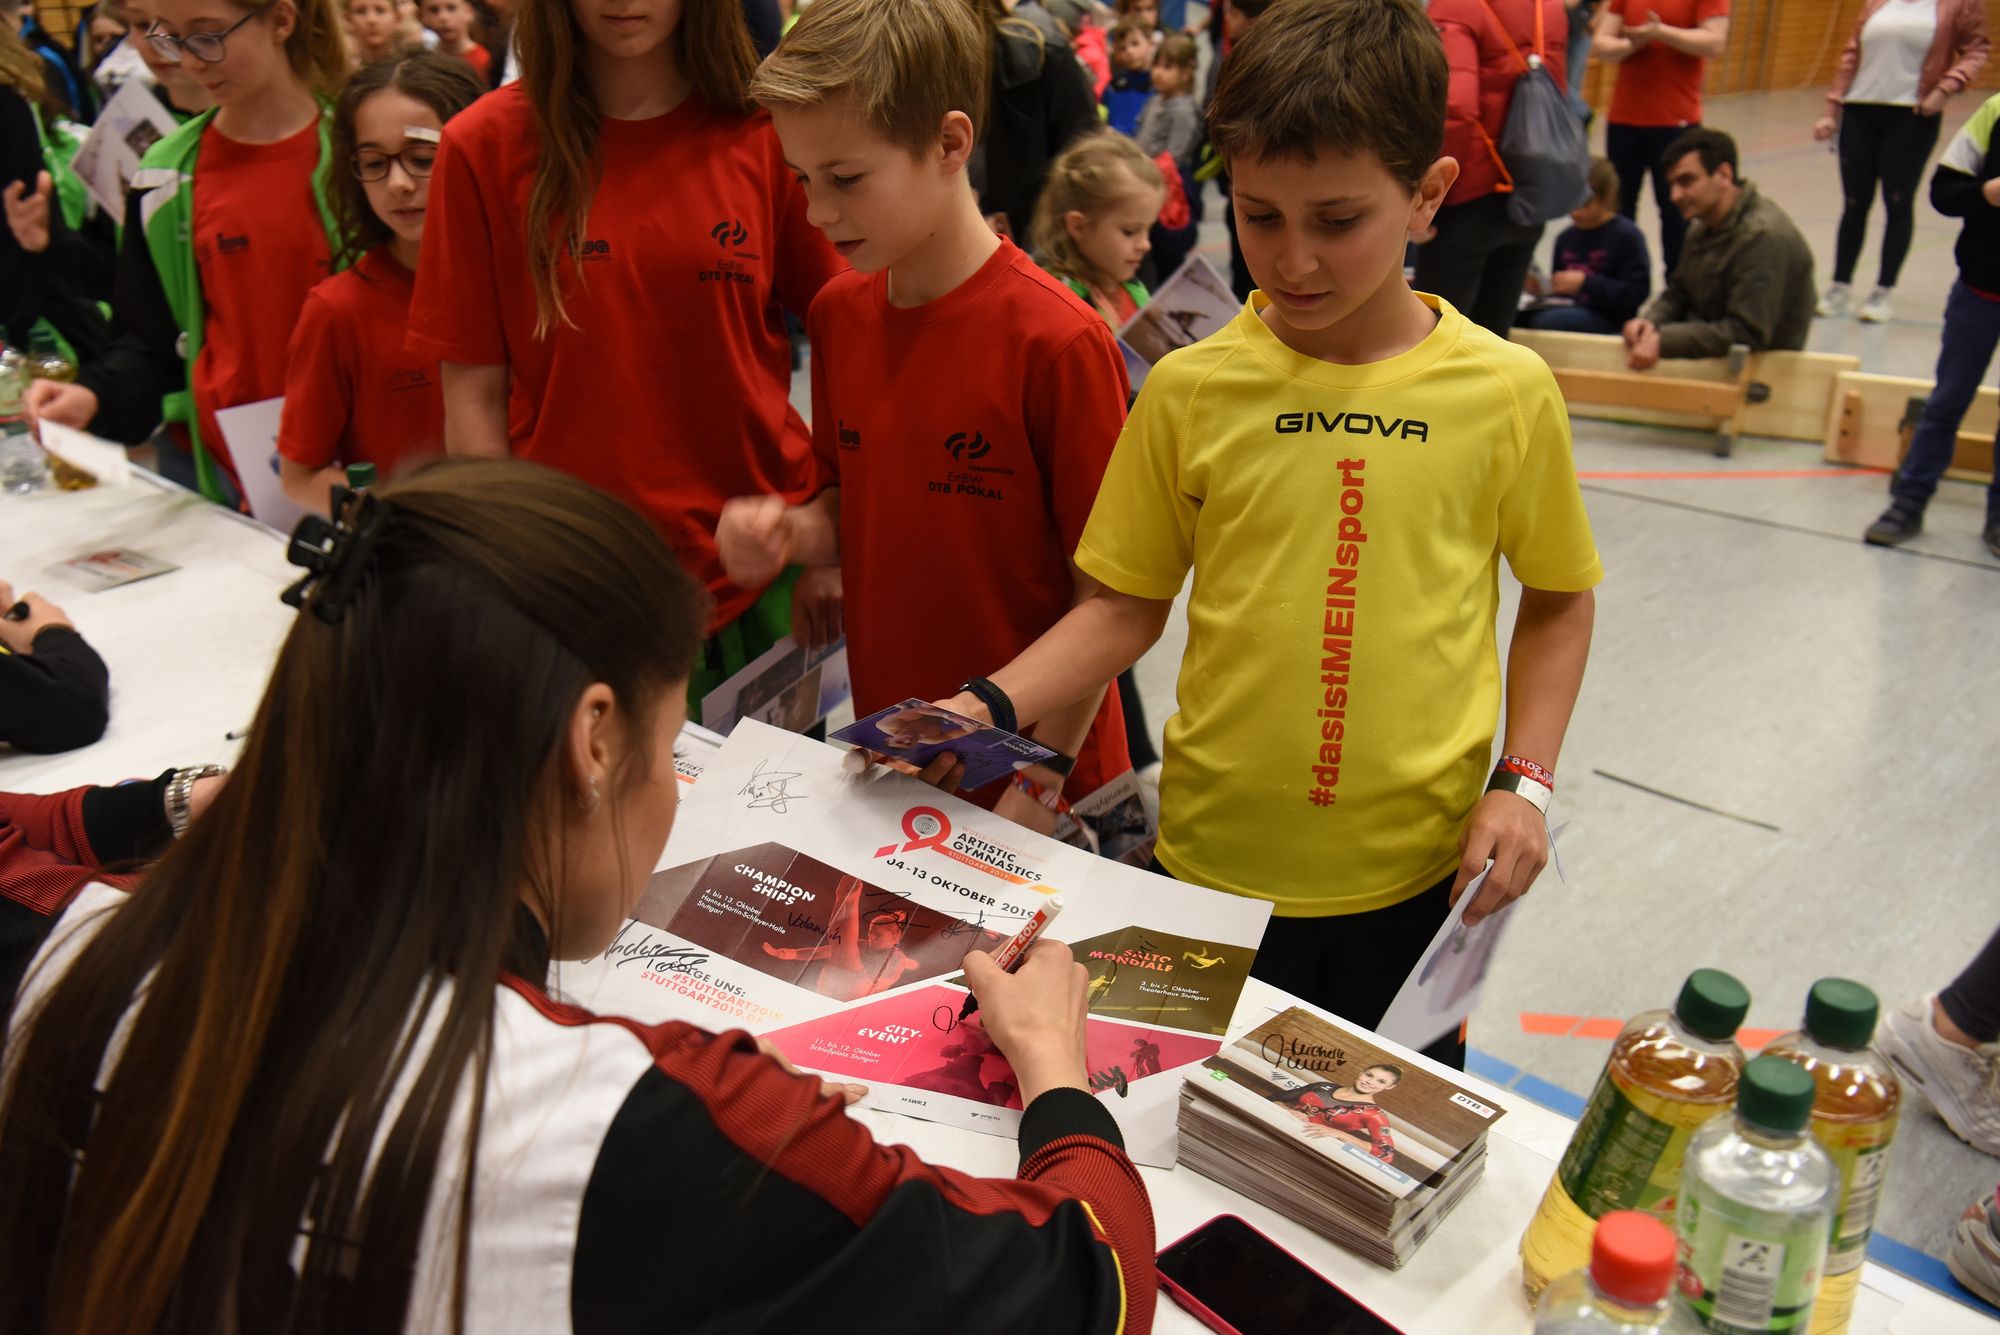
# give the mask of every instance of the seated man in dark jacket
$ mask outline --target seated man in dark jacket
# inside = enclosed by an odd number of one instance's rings
[[[1722,357],[1733,344],[1746,344],[1751,351],[1803,349],[1816,305],[1812,257],[1807,243],[1784,210],[1738,176],[1737,147],[1728,134],[1698,126],[1677,137],[1662,156],[1674,203],[1692,225],[1681,256],[1664,289],[1623,331],[1631,368],[1644,371],[1664,358]]]

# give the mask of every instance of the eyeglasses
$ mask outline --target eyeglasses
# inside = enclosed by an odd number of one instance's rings
[[[435,144],[419,143],[408,146],[398,154],[388,154],[373,150],[358,151],[350,157],[350,168],[356,179],[365,182],[382,180],[388,176],[392,164],[399,164],[410,177],[421,179],[431,175],[439,149]]]
[[[183,35],[176,35],[162,31],[157,21],[145,32],[145,37],[162,60],[179,63],[183,51],[204,63],[219,63],[226,55],[225,38],[245,24],[265,12],[260,8],[251,11],[226,28],[215,32],[196,32]]]

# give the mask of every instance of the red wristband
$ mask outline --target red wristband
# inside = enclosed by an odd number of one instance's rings
[[[1531,779],[1554,792],[1554,777],[1552,771],[1533,761],[1520,756],[1503,755],[1495,766],[1495,773],[1512,773]]]

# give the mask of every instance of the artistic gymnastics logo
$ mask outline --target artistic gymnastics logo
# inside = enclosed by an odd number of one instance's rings
[[[881,858],[899,852],[910,852],[928,848],[940,848],[950,839],[952,828],[944,813],[934,808],[916,806],[905,813],[902,822],[906,842],[888,844],[876,850],[874,857]]]
[[[708,233],[722,247],[742,246],[747,242],[749,234],[746,227],[739,221],[731,219],[725,219],[712,227]]]
[[[921,806],[908,809],[902,817],[903,841],[882,845],[873,854],[878,859],[901,853],[930,850],[1011,884],[1034,886],[1043,894],[1049,891],[1039,885],[1044,876],[1023,863],[1015,851],[975,834],[961,833],[955,839],[952,825],[943,812],[933,807]]]

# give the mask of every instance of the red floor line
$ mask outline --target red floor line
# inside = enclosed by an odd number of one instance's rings
[[[1615,1038],[1623,1029],[1626,1021],[1613,1017],[1584,1017],[1543,1013],[1525,1012],[1519,1014],[1519,1023],[1523,1032],[1538,1035],[1605,1041]],[[1739,1043],[1746,1051],[1759,1051],[1785,1031],[1763,1028],[1743,1028],[1736,1036]]]
[[[1848,477],[1874,477],[1886,474],[1894,470],[1867,467],[1843,467],[1789,470],[1642,471],[1579,471],[1578,480],[1751,480]]]

